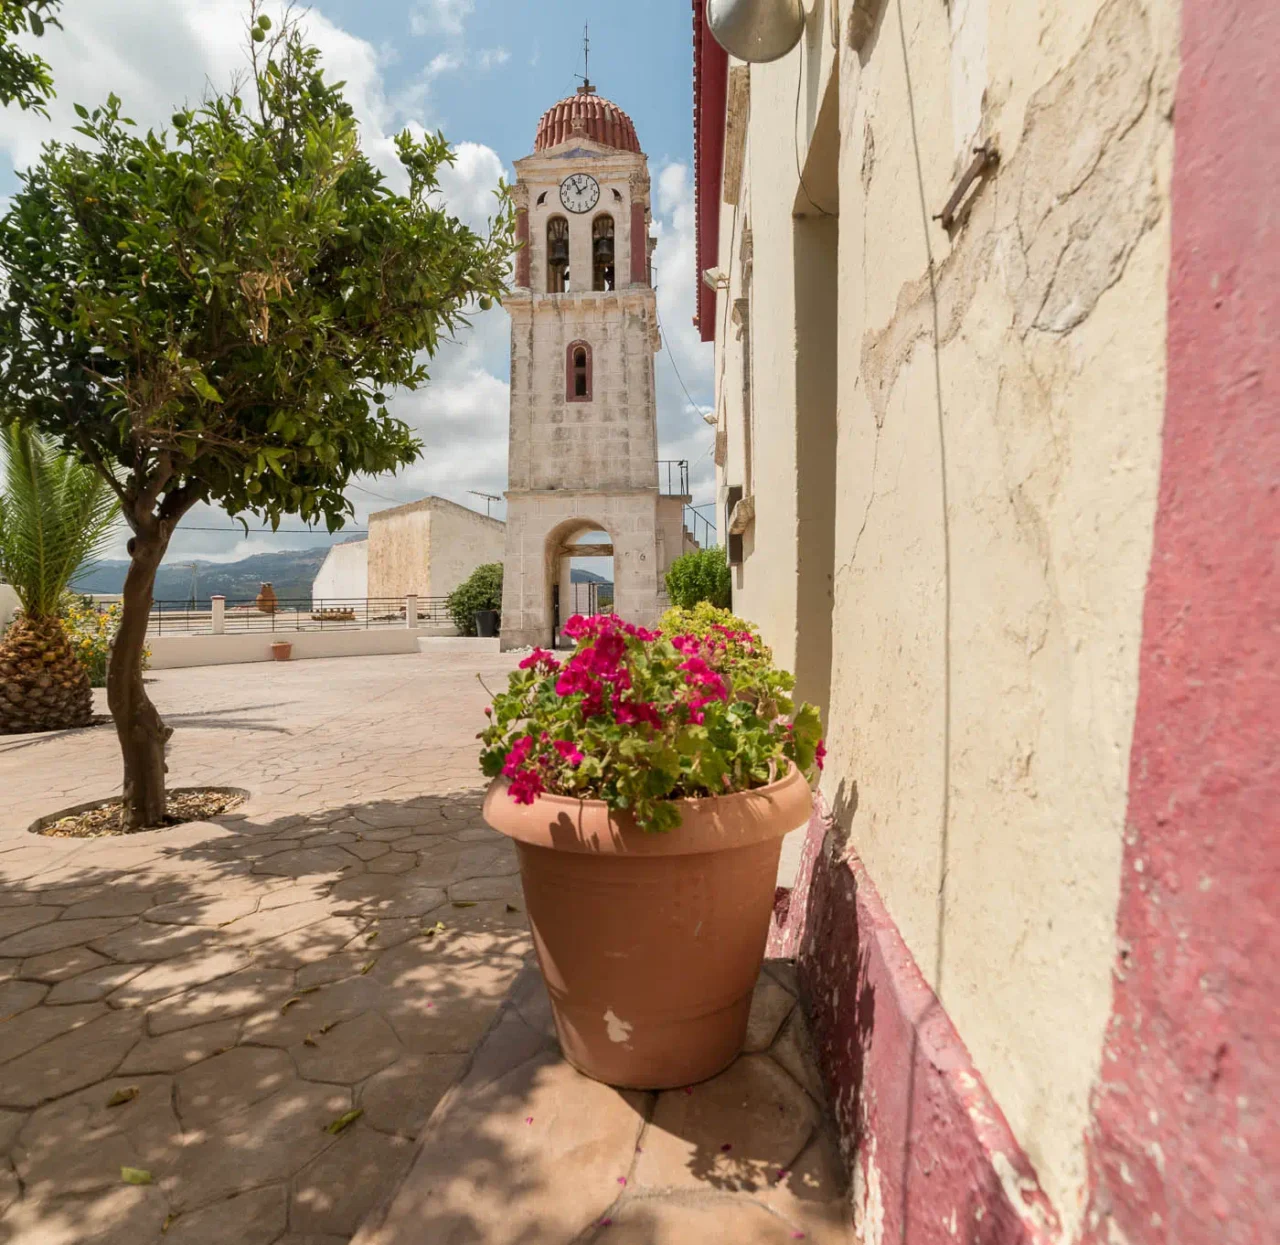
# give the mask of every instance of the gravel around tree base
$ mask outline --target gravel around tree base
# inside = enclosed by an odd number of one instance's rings
[[[127,830],[122,827],[123,800],[115,799],[91,809],[66,816],[35,832],[50,837],[93,838],[166,828],[190,822],[203,821],[227,813],[241,804],[245,797],[241,794],[212,789],[193,790],[167,794],[167,817],[162,825]]]

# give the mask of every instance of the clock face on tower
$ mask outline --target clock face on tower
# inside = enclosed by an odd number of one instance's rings
[[[595,178],[586,173],[575,173],[566,178],[560,185],[560,201],[568,211],[579,214],[589,211],[598,203],[600,195],[600,188]]]

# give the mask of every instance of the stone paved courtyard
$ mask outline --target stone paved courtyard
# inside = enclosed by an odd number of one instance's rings
[[[513,663],[505,656],[455,653],[201,668],[156,673],[150,691],[171,725],[170,784],[244,787],[249,801],[219,822],[101,840],[47,839],[26,832],[35,817],[119,791],[119,759],[111,727],[0,742],[0,1243],[20,1245],[342,1245],[395,1192],[391,1219],[369,1221],[370,1242],[617,1240],[635,1241],[844,1240],[841,1186],[785,965],[770,970],[758,989],[749,1053],[721,1077],[684,1095],[624,1095],[586,1080],[558,1059],[536,974],[525,968],[530,948],[513,848],[481,822],[475,736],[487,696],[476,675],[495,687]],[[127,1184],[122,1168],[149,1172],[150,1184]],[[462,1077],[420,1140],[436,1103]],[[428,1196],[443,1181],[444,1203]]]
[[[163,832],[85,841],[36,838],[25,831],[36,816],[119,791],[119,760],[111,728],[0,740],[0,1155],[0,1241],[21,1243],[148,1242],[331,1245],[348,1240],[367,1211],[394,1185],[412,1155],[412,1140],[490,1022],[529,950],[513,850],[479,820],[474,733],[487,697],[474,676],[504,680],[507,658],[452,654],[199,668],[156,673],[150,692],[176,731],[170,750],[170,783],[244,786],[252,795],[233,817]],[[124,1184],[122,1166],[151,1172],[150,1186]],[[325,1127],[358,1107],[364,1114],[335,1136]],[[123,1105],[107,1106],[117,1090],[138,1091]]]

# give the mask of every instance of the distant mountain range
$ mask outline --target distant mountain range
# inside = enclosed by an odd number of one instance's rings
[[[196,560],[194,575],[190,563],[162,563],[158,571],[154,596],[157,601],[190,601],[194,595],[198,604],[207,604],[211,595],[222,594],[231,603],[254,599],[264,582],[270,582],[278,600],[310,600],[312,583],[328,552],[328,547],[257,554],[234,562],[208,562]],[[76,580],[73,587],[80,592],[109,595],[121,593],[128,564],[126,560],[108,560],[99,563],[90,571]],[[574,583],[608,583],[608,578],[585,569],[572,568],[571,579]]]
[[[189,601],[194,594],[198,603],[206,605],[211,595],[222,594],[230,603],[254,599],[264,582],[270,582],[279,600],[300,599],[310,602],[313,580],[329,551],[327,547],[303,550],[290,550],[253,555],[234,562],[205,562],[194,558],[195,572],[189,563],[161,564],[157,573],[154,597],[157,601]],[[128,562],[124,560],[101,561],[72,585],[77,591],[99,594],[119,594],[122,590]]]

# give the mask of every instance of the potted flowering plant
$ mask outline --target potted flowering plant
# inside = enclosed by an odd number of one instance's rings
[[[781,838],[808,820],[811,782],[822,762],[821,722],[816,708],[792,703],[793,676],[776,668],[756,633],[738,620],[672,636],[602,615],[570,618],[561,630],[577,644],[566,660],[539,649],[523,660],[487,713],[480,767],[493,780],[483,808],[488,823],[517,841],[527,910],[565,1056],[579,1069],[610,1084],[639,1088],[672,1087],[713,1076],[741,1050],[770,920]]]

